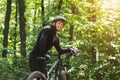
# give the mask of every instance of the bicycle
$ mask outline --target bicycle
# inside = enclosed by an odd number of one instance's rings
[[[61,55],[62,57],[63,53],[62,55],[58,54],[57,55],[57,59],[54,63],[50,68],[47,73],[47,78],[42,72],[38,71],[35,71],[31,73],[30,74],[27,78],[26,80],[37,80],[38,77],[39,79],[40,80],[70,80],[70,78],[68,74],[67,73],[67,67],[66,63],[63,63],[62,60]],[[43,57],[37,57],[41,60],[47,60]],[[79,51],[80,50],[76,50],[76,55]],[[69,56],[69,55],[70,54],[66,55]]]

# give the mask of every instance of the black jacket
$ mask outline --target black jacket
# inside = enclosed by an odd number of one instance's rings
[[[49,50],[54,46],[58,52],[58,53],[63,54],[64,53],[68,53],[71,51],[68,49],[64,49],[60,47],[59,38],[57,34],[56,35],[56,30],[55,26],[51,25],[52,26],[45,26],[41,31],[39,34],[37,41],[31,53],[31,56],[37,56],[35,57],[40,56],[44,56],[47,52]]]

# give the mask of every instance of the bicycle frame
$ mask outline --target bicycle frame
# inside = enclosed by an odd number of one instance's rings
[[[57,58],[58,56],[57,61],[56,60],[52,66],[51,66],[49,70],[47,70],[47,78],[44,73],[43,75],[43,73],[39,71],[35,71],[30,74],[27,78],[27,80],[32,80],[36,78],[39,79],[37,78],[44,80],[57,80],[55,79],[64,80],[69,80],[70,78],[68,73],[67,75],[67,65],[65,65],[62,63],[62,59],[60,54],[57,54]],[[37,57],[38,60],[47,60],[47,58],[45,57]],[[79,51],[80,50],[76,50],[75,53],[78,53]],[[69,56],[71,56],[69,53],[67,56],[69,59]],[[52,74],[52,78],[51,75],[51,73]],[[52,73],[53,72],[53,75]]]
[[[53,70],[55,70],[54,76],[55,80],[60,66],[63,66],[62,63],[61,55],[58,55],[58,57],[57,61],[55,61],[52,67],[48,70],[47,75],[47,80],[51,79],[49,78],[51,77],[49,77]]]

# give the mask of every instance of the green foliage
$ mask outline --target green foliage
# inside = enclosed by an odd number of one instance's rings
[[[113,57],[114,56],[109,56],[107,55],[101,56],[99,61],[97,61],[94,65],[90,60],[90,55],[89,57],[87,53],[82,53],[80,54],[79,54],[71,59],[70,61],[71,65],[71,69],[70,67],[69,72],[70,76],[71,74],[72,80],[80,79],[85,80],[119,80],[120,78],[119,76],[120,72],[120,66],[119,68],[120,62],[120,55],[118,54]]]
[[[120,12],[119,8],[116,9],[112,8],[113,6],[104,9],[102,8],[105,1],[101,1],[95,0],[94,4],[89,2],[87,1],[89,0],[63,0],[61,10],[58,10],[58,8],[59,0],[58,1],[54,0],[44,0],[45,12],[44,16],[45,22],[46,25],[51,24],[51,20],[54,16],[58,15],[62,15],[66,18],[68,23],[66,24],[64,29],[62,32],[58,33],[60,37],[62,47],[73,47],[79,49],[81,52],[76,56],[71,57],[70,60],[69,72],[72,80],[119,80],[120,69],[119,64],[120,66],[120,54],[119,56],[120,50]],[[15,31],[15,23],[19,24],[15,20],[16,4],[16,0],[12,0],[12,10],[10,23],[9,36],[9,40],[8,48],[2,48],[3,38],[4,20],[5,16],[6,6],[6,2],[5,0],[1,0],[0,3],[0,20],[0,51],[0,57],[1,57],[2,51],[2,50],[7,49],[8,51],[8,56],[7,58],[0,58],[0,75],[1,80],[7,80],[5,79],[16,80],[25,80],[27,76],[30,72],[28,62],[28,56],[30,52],[34,46],[35,43],[38,35],[43,26],[42,27],[41,5],[41,0],[25,0],[26,12],[25,11],[26,21],[26,36],[27,52],[27,56],[26,58],[22,58],[19,54],[20,46],[20,38],[19,25],[17,25],[16,30],[16,34],[17,34],[16,38],[15,37],[14,35]],[[71,25],[74,25],[73,41],[69,42],[68,41],[69,33],[69,29]],[[94,47],[96,56],[96,61],[94,64],[92,61],[92,52],[91,47]],[[92,18],[93,15],[96,15],[96,20],[95,22],[89,21],[89,18]],[[72,5],[76,5],[75,6],[77,13],[72,13]],[[16,46],[16,50],[14,50],[14,46],[15,39],[16,39]],[[56,52],[54,48],[52,52],[52,53]],[[17,16],[17,21],[19,17],[20,16]],[[49,65],[51,65],[50,62]]]
[[[1,58],[0,61],[0,73],[1,71],[0,76],[1,80],[8,80],[6,79],[15,80],[17,79],[18,80],[23,80],[24,79],[25,80],[28,75],[29,72],[30,74],[30,71],[28,67],[28,56],[27,58],[17,57],[19,56],[14,57],[14,55],[10,54],[12,55],[9,55],[7,59]]]

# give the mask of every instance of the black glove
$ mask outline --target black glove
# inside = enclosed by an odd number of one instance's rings
[[[80,50],[76,50],[72,48],[68,48],[70,49],[70,55],[76,55],[79,51]]]
[[[46,60],[50,60],[51,58],[51,56],[47,54],[44,56]]]

